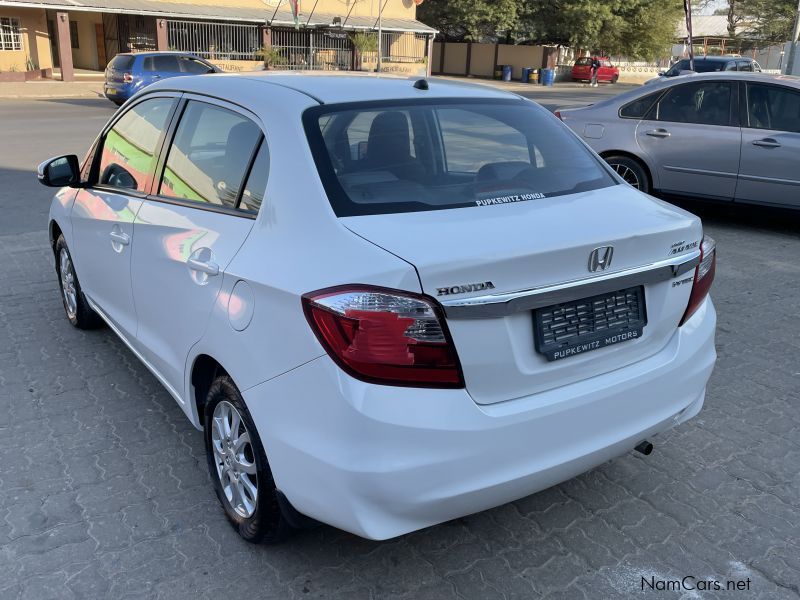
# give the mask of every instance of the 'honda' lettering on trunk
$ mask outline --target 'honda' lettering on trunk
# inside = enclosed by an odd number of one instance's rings
[[[491,281],[447,287],[437,288],[437,296],[442,296],[466,293],[494,289],[495,287]]]

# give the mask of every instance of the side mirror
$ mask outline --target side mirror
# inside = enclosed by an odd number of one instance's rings
[[[50,187],[65,187],[63,186],[77,187],[80,182],[80,166],[77,156],[73,155],[66,155],[47,160],[41,163],[37,169],[37,174],[39,182],[44,185]]]
[[[658,76],[661,77],[665,76],[665,72],[660,72],[659,71]]]

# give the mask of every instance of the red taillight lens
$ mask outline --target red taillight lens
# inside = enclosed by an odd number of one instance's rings
[[[682,325],[690,318],[703,302],[708,294],[715,276],[716,258],[716,247],[714,239],[709,236],[704,236],[701,245],[701,251],[700,262],[696,268],[694,278],[693,285],[686,311],[679,324]]]
[[[124,73],[123,76],[123,80],[125,83],[129,83],[133,81],[133,78],[131,73]]]
[[[458,388],[465,387],[457,354],[438,306],[426,297],[410,293],[368,286],[343,286],[306,294],[302,299],[305,315],[313,331],[327,352],[342,369],[358,379],[379,384],[423,387]]]
[[[560,111],[556,110],[554,113],[554,114],[558,119],[563,121],[562,115]]]

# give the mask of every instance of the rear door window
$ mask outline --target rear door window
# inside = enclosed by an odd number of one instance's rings
[[[731,83],[725,82],[709,81],[679,85],[668,90],[657,103],[656,110],[652,111],[648,117],[660,121],[693,124],[722,125],[730,125],[731,113]]]
[[[602,163],[552,117],[526,101],[463,102],[458,101],[387,103],[365,105],[323,106],[310,109],[304,114],[304,125],[328,196],[337,215],[346,216],[485,206],[535,200],[610,186],[616,183]]]
[[[176,103],[174,98],[159,97],[142,101],[131,108],[114,124],[104,137],[98,168],[98,184],[146,193],[148,191],[159,141]]]
[[[244,177],[261,136],[261,130],[254,122],[240,114],[218,106],[197,101],[189,101],[186,106],[169,150],[158,193],[164,196],[235,208]]]
[[[663,91],[660,91],[637,99],[625,105],[621,108],[619,113],[621,117],[626,118],[643,119],[647,114],[657,100],[662,95]]]
[[[748,123],[749,127],[800,133],[800,93],[777,86],[747,83],[747,101]]]
[[[159,55],[155,56],[148,56],[144,58],[143,65],[143,70],[149,72],[180,72],[180,69],[177,56],[173,55]]]

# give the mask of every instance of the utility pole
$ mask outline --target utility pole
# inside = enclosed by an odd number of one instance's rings
[[[798,2],[798,6],[793,33],[790,43],[789,54],[787,61],[786,74],[793,75],[797,43],[800,36],[800,2]]]
[[[689,66],[690,70],[694,71],[694,57],[693,44],[692,21],[692,8],[691,4],[692,0],[684,0],[684,6],[686,18],[687,32],[687,41],[689,48]]]
[[[384,0],[379,0],[378,30],[378,39],[377,48],[378,52],[377,59],[377,72],[380,74],[382,66],[382,12],[384,4]]]

